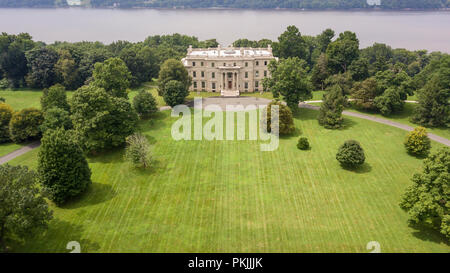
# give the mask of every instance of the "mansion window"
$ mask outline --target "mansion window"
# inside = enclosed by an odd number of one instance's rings
[[[204,71],[201,71],[201,77],[204,77],[205,76]]]
[[[192,66],[195,66],[197,64],[194,62],[192,62]]]
[[[197,82],[193,82],[193,85],[194,89],[197,89]]]
[[[267,66],[267,61],[264,61],[264,65]]]
[[[255,88],[258,88],[259,86],[259,82],[257,81],[255,81]]]
[[[248,72],[245,72],[245,78],[248,78]]]
[[[245,62],[245,67],[248,67],[248,62]]]
[[[201,66],[204,66],[204,62],[201,62]]]
[[[212,89],[215,90],[216,88],[216,84],[214,81],[212,84]]]
[[[196,78],[196,71],[193,71],[193,78]]]
[[[215,63],[211,63],[211,67],[215,67]]]
[[[236,63],[233,63],[233,66],[236,66]]]
[[[259,61],[256,61],[256,66],[260,65],[259,64]]]
[[[259,71],[257,69],[255,72],[255,77],[259,77]]]
[[[223,66],[226,66],[226,63],[223,63]]]
[[[248,90],[248,82],[245,82],[244,86],[246,90],[247,88]]]
[[[212,72],[211,77],[214,78],[215,78],[215,72]]]
[[[267,77],[267,71],[265,69],[264,73],[264,77]]]
[[[202,89],[205,89],[206,85],[204,81],[202,83]]]

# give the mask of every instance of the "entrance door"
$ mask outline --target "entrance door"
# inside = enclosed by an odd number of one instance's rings
[[[228,81],[228,89],[232,89],[232,81]]]

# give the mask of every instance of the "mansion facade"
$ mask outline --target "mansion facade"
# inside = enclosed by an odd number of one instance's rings
[[[224,96],[237,96],[242,92],[255,92],[263,90],[262,81],[265,77],[269,77],[268,65],[270,61],[276,59],[272,53],[272,49],[269,44],[268,48],[236,48],[232,47],[224,48],[210,48],[206,49],[189,47],[187,55],[182,61],[192,79],[192,84],[189,91],[198,91],[217,92]]]

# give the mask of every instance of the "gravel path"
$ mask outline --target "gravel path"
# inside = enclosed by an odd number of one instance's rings
[[[244,107],[248,105],[267,105],[271,101],[263,98],[249,97],[228,98],[216,97],[210,97],[208,98],[203,98],[203,108],[212,104],[217,104],[224,110],[226,109],[226,105],[243,105]],[[412,131],[414,128],[410,126],[385,119],[367,115],[348,111],[343,111],[344,115],[356,117],[380,123],[408,131]],[[40,146],[40,142],[36,141],[25,146],[4,156],[0,157],[0,164],[3,164],[19,156]],[[450,140],[431,133],[427,133],[430,139],[450,147]],[[316,101],[301,102],[298,107],[318,110],[319,106],[310,105],[307,103],[318,103],[323,101],[321,100],[314,100]],[[164,106],[159,108],[160,111],[171,110],[171,106]],[[193,100],[186,105],[193,107]],[[417,103],[414,101],[406,101],[412,103]]]
[[[0,157],[0,165],[5,163],[9,161],[34,149],[40,146],[40,142],[38,141],[36,141],[22,147],[21,148],[10,153],[4,156]]]
[[[390,126],[402,129],[407,131],[411,131],[415,128],[414,127],[393,121],[364,114],[347,111],[343,111],[343,115],[351,116],[360,118],[380,123]],[[450,146],[450,140],[431,133],[428,133],[428,136],[430,139],[443,144],[447,146]],[[300,102],[299,107],[304,108],[306,108],[315,110],[319,110],[319,106],[310,105],[306,103],[301,103]]]

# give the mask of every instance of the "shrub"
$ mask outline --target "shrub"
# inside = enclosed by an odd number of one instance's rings
[[[9,124],[12,116],[13,114],[13,109],[7,104],[0,102],[0,143],[7,142],[10,140],[9,128]]]
[[[408,221],[412,224],[423,224],[439,231],[450,240],[450,233],[449,192],[450,152],[450,148],[446,147],[441,149],[424,160],[422,173],[416,173],[412,178],[412,185],[409,186],[403,196],[400,207],[407,212],[409,217]]]
[[[133,107],[138,114],[142,117],[147,117],[152,114],[158,111],[158,110],[155,98],[153,96],[150,92],[143,90],[142,90],[134,97],[133,102]]]
[[[149,167],[151,159],[149,149],[150,149],[148,141],[145,136],[138,133],[136,133],[126,138],[127,144],[125,155],[125,159],[127,160],[136,167],[140,167],[145,168]]]
[[[41,136],[41,132],[40,127],[44,119],[43,114],[40,110],[33,108],[26,108],[14,113],[10,121],[9,126],[9,130],[11,139],[16,143],[37,139]]]
[[[6,89],[10,87],[10,83],[7,78],[4,78],[0,80],[0,89]]]
[[[339,149],[337,155],[336,153],[336,158],[340,163],[342,166],[347,167],[355,167],[363,164],[365,160],[365,156],[364,152],[358,141],[352,140],[347,140]]]
[[[285,105],[278,101],[273,101],[262,111],[267,111],[267,118],[262,120],[262,125],[266,124],[267,126],[267,131],[271,133],[272,107],[273,105],[277,105],[279,109],[279,134],[284,135],[292,134],[295,130],[295,126],[294,125],[292,112],[289,107]]]
[[[69,199],[77,196],[86,190],[91,183],[91,172],[88,165],[81,148],[74,138],[74,132],[70,130],[66,131],[61,129],[47,131],[42,139],[42,144],[39,152],[38,161],[38,172],[40,181],[50,199],[58,205],[65,203]]]
[[[342,114],[346,100],[342,93],[342,89],[337,85],[335,85],[325,94],[323,102],[320,107],[320,112],[318,118],[319,124],[329,129],[336,129],[342,127],[343,121]]]
[[[168,105],[173,107],[174,106],[181,104],[183,104],[185,99],[189,94],[189,92],[182,82],[174,80],[170,80],[172,81],[167,82],[164,89],[163,96],[164,100]]]
[[[403,110],[404,102],[401,98],[399,91],[394,88],[389,88],[382,94],[384,95],[379,96],[374,99],[374,104],[376,108],[380,111],[382,115],[387,116],[393,113],[397,113]]]
[[[431,148],[431,142],[428,136],[425,128],[419,126],[409,133],[408,134],[405,140],[404,144],[406,149],[410,154],[418,156],[426,156],[428,155]]]
[[[44,134],[47,130],[53,129],[64,128],[62,129],[68,130],[73,128],[72,122],[70,118],[70,116],[68,112],[62,109],[55,107],[53,107],[45,112],[44,115],[44,121],[42,125],[41,126],[41,130]]]
[[[43,94],[40,101],[41,103],[41,107],[44,112],[51,108],[56,107],[57,107],[69,112],[70,111],[70,107],[67,101],[66,92],[64,87],[60,84],[57,84],[47,89],[44,89]]]
[[[310,146],[308,139],[305,137],[300,137],[297,144],[297,148],[301,150],[307,150],[311,147]]]

